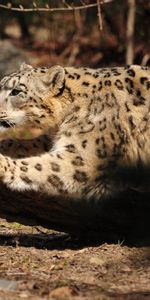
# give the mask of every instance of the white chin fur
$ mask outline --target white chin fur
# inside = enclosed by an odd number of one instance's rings
[[[6,128],[2,126],[0,126],[0,133],[2,133],[8,130],[10,128]]]

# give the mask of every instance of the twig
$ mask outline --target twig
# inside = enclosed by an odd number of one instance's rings
[[[78,10],[89,9],[93,7],[97,7],[97,3],[90,4],[78,6],[61,7],[57,8],[59,7],[38,7],[26,8],[22,6],[20,7],[14,7],[8,3],[8,5],[6,5],[0,4],[0,8],[14,11],[25,12],[35,12],[33,11],[50,12],[67,11],[73,11]],[[99,5],[102,4],[108,3],[114,1],[112,0],[99,0],[98,3]]]
[[[127,41],[126,59],[126,64],[132,64],[134,60],[134,32],[135,16],[136,4],[135,0],[128,0],[128,9],[127,26],[127,35],[126,33]]]
[[[148,54],[145,54],[141,62],[141,65],[146,66],[148,62],[150,59],[150,54],[146,53]]]
[[[65,8],[70,8],[71,6],[65,1],[67,0],[62,0],[62,3],[67,7]]]
[[[99,26],[101,32],[103,28],[102,18],[101,9],[101,5],[102,1],[98,0],[97,1],[97,6],[98,12]]]

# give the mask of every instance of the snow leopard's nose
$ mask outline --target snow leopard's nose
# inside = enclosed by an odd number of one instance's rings
[[[7,117],[7,116],[6,112],[0,111],[0,120]]]

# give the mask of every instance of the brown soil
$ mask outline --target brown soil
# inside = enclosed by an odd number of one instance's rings
[[[8,223],[1,220],[0,225],[0,279],[13,280],[17,282],[17,287],[12,291],[9,290],[0,283],[0,299],[6,300],[21,299],[52,299],[73,300],[88,299],[99,300],[116,299],[120,300],[125,299],[139,300],[146,299],[150,299],[150,247],[129,247],[125,246],[123,241],[118,241],[118,244],[105,244],[94,246],[89,244],[88,247],[76,239],[72,239],[69,235],[50,231],[39,228],[22,226],[17,223]]]

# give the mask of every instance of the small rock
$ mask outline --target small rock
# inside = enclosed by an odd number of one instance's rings
[[[19,49],[8,40],[0,40],[0,50],[1,48],[0,55],[0,79],[4,77],[6,75],[16,71],[20,66],[22,62],[30,63],[28,58],[23,50]]]
[[[19,294],[19,297],[22,298],[29,298],[29,293],[23,292]]]
[[[129,266],[125,265],[120,269],[124,272],[131,272],[131,268]]]
[[[18,283],[17,281],[2,279],[0,279],[0,289],[2,290],[13,291],[17,289]]]
[[[55,289],[50,292],[50,296],[52,299],[59,300],[69,300],[71,296],[72,296],[76,294],[75,291],[71,288],[67,286],[62,286],[64,287],[60,287]]]
[[[100,258],[95,256],[96,257],[91,257],[90,259],[90,263],[93,264],[101,266],[104,265],[105,261],[104,260]]]

